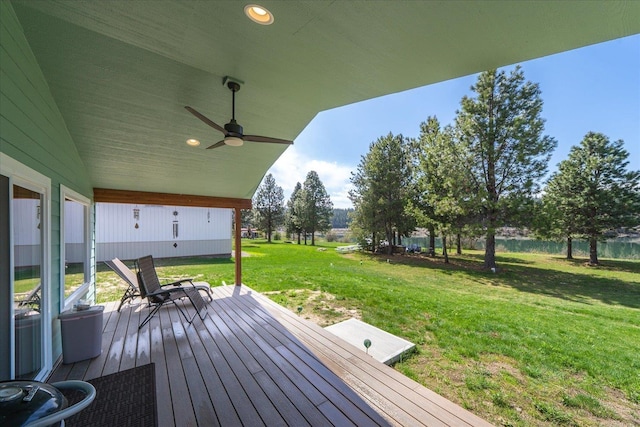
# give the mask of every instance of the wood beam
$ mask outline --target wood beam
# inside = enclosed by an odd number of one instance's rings
[[[160,205],[200,207],[219,208],[246,209],[251,209],[252,205],[251,199],[243,199],[179,194],[146,192],[97,188],[93,188],[95,202],[118,203]]]
[[[235,208],[235,286],[242,286],[242,279],[241,256],[241,226],[242,228],[241,212],[240,208]]]

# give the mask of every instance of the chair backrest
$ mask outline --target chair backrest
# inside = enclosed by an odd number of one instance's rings
[[[168,301],[176,302],[174,300],[188,297],[195,309],[197,314],[203,320],[207,313],[207,308],[204,300],[198,290],[192,283],[188,286],[180,287],[169,286],[170,290],[162,293],[162,286],[157,276],[152,256],[148,255],[137,260],[138,273],[137,273],[140,286],[140,292],[142,297],[148,299],[148,301],[154,304],[161,305]],[[195,315],[190,320],[182,310],[179,305],[176,305],[190,325]],[[158,295],[149,295],[158,291],[161,291]],[[147,323],[143,322],[141,326]]]
[[[137,260],[139,282],[141,295],[144,299],[148,294],[153,293],[161,289],[161,285],[156,272],[152,256],[148,255]]]
[[[30,307],[36,310],[36,311],[40,311],[40,306],[41,302],[40,293],[42,284],[40,283],[30,291],[24,299],[18,302],[18,307]]]
[[[112,259],[114,260],[104,262],[108,266],[126,282],[133,288],[138,289],[138,280],[135,273],[129,268],[120,260],[117,258]]]

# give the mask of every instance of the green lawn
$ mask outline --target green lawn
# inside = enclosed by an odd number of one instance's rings
[[[451,265],[445,265],[442,259],[411,256],[374,256],[363,254],[339,255],[333,249],[336,245],[323,243],[321,247],[254,241],[243,241],[243,282],[293,310],[302,309],[301,314],[324,326],[354,315],[369,323],[416,343],[419,351],[394,367],[408,376],[497,425],[640,425],[640,261],[602,260],[603,267],[586,267],[583,260],[569,261],[557,256],[538,254],[498,253],[499,272],[495,274],[482,270],[482,253],[472,250],[461,256],[453,256]],[[207,258],[191,258],[178,260],[158,260],[160,275],[166,278],[191,277],[217,284],[234,282],[232,261]],[[100,269],[98,280],[102,299],[119,299],[122,289],[113,274]]]

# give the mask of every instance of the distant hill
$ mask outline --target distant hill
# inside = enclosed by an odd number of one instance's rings
[[[339,208],[335,208],[333,211],[333,216],[331,221],[332,225],[332,228],[347,228],[350,222],[349,213],[355,210],[352,208],[343,209]]]

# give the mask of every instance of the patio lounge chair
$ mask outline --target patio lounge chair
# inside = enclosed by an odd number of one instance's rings
[[[128,284],[128,287],[121,299],[118,309],[119,312],[123,304],[127,301],[133,301],[135,298],[140,296],[140,293],[138,283],[138,279],[135,272],[130,269],[118,258],[114,258],[113,260],[104,262],[108,266]],[[193,283],[190,279],[188,281],[200,291],[205,291],[212,302],[212,296],[209,284],[202,282]],[[176,286],[184,281],[178,281],[164,286]]]
[[[41,300],[40,296],[41,286],[41,282],[29,292],[26,297],[21,300],[17,301],[19,309],[32,309],[36,311],[40,311]]]
[[[104,262],[109,267],[129,285],[122,297],[117,311],[119,312],[122,306],[126,301],[133,300],[140,295],[137,282],[138,282],[136,274],[132,271],[118,258],[114,258],[113,260]]]
[[[148,255],[137,260],[138,271],[137,275],[141,297],[146,298],[152,307],[151,311],[139,326],[139,329],[146,325],[160,308],[166,303],[173,303],[178,309],[188,323],[191,325],[197,314],[203,321],[207,314],[207,306],[198,289],[189,278],[167,285],[162,286],[157,276],[152,256]],[[190,319],[177,301],[187,298],[186,299],[190,300],[196,312]]]

